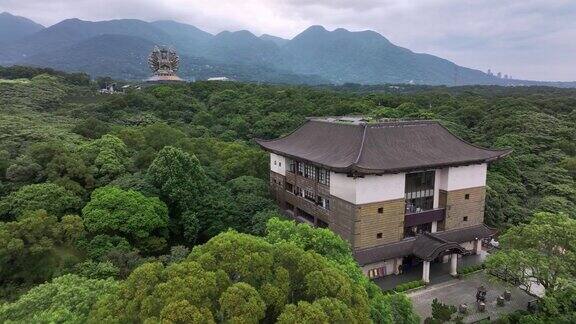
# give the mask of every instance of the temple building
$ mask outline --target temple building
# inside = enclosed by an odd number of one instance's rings
[[[451,262],[450,274],[457,275],[457,257],[461,255],[480,252],[481,240],[493,234],[493,230],[483,224],[484,217],[487,164],[509,154],[512,150],[492,150],[479,147],[460,139],[436,121],[369,121],[360,117],[329,117],[324,118],[310,118],[300,127],[286,136],[272,140],[257,140],[258,144],[270,154],[270,185],[272,194],[283,212],[298,221],[332,230],[350,243],[355,257],[367,276],[373,278],[400,273],[403,265],[423,263],[422,280],[430,282],[430,262]]]

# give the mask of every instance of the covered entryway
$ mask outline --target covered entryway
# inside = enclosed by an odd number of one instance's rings
[[[419,263],[407,269],[400,275],[390,275],[382,278],[374,279],[374,283],[378,285],[383,291],[392,290],[401,284],[422,279],[423,269],[423,262]],[[431,262],[430,265],[429,277],[431,286],[432,285],[450,281],[454,278],[450,274],[450,262],[445,263],[437,262]],[[460,257],[457,263],[457,270],[466,267],[479,265],[483,263],[488,254],[485,250],[478,254],[473,254]]]
[[[458,255],[466,254],[467,252],[461,245],[455,242],[450,242],[443,239],[432,233],[424,233],[417,236],[413,246],[413,254],[422,260],[422,280],[426,283],[430,283],[430,265],[433,260],[441,256],[450,255],[450,276],[457,276],[457,269]]]
[[[433,233],[420,233],[414,237],[406,238],[400,241],[360,250],[354,251],[354,256],[367,275],[370,270],[383,266],[387,266],[389,275],[373,280],[384,290],[394,289],[398,284],[423,279],[432,284],[447,281],[453,277],[449,274],[457,275],[458,268],[481,264],[487,253],[482,250],[482,238],[490,237],[496,231],[483,224]]]

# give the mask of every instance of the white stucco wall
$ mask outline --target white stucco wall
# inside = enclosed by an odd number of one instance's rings
[[[286,174],[286,167],[287,169],[286,162],[286,158],[282,156],[272,153],[270,153],[270,170],[285,176]]]
[[[404,198],[405,184],[405,173],[379,175],[370,175],[363,177],[356,178],[348,177],[346,174],[331,172],[330,179],[330,191],[331,195],[355,204],[364,204]],[[485,186],[486,182],[487,164],[472,165],[439,169],[435,169],[434,208],[438,208],[439,202],[439,189],[448,191]]]
[[[401,173],[397,174],[387,174],[379,176],[372,175],[356,179],[356,198],[357,204],[362,204],[399,199],[403,199],[405,195],[405,173]]]
[[[356,204],[364,204],[389,200],[400,199],[404,197],[405,181],[405,174],[388,174],[379,176],[371,175],[355,179],[344,174],[331,172],[330,181],[330,194],[346,201]]]
[[[349,177],[345,174],[340,173],[330,172],[330,194],[341,199],[356,204],[356,179]]]
[[[446,190],[450,191],[455,190],[485,186],[486,182],[487,164],[483,163],[485,164],[480,164],[456,167],[449,167],[448,174],[446,186]]]

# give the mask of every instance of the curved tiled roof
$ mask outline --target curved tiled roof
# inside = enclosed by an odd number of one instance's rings
[[[424,260],[432,260],[440,254],[448,250],[452,250],[458,253],[463,253],[464,251],[459,244],[492,236],[497,231],[483,224],[468,227],[438,232],[420,234],[413,238],[409,238],[398,242],[386,244],[370,248],[359,250],[354,252],[354,257],[360,265],[364,265],[382,261],[393,258],[400,257],[412,254]]]
[[[413,244],[412,250],[414,255],[423,260],[430,261],[434,259],[444,252],[450,250],[462,254],[467,251],[459,244],[460,243],[447,241],[431,233],[425,233],[418,235]]]
[[[360,120],[349,122],[343,122],[331,119],[309,119],[302,126],[286,136],[272,140],[257,140],[258,144],[266,150],[292,158],[305,160],[337,172],[346,172],[366,174],[379,173],[391,173],[437,167],[454,166],[489,162],[511,153],[511,149],[499,150],[485,149],[466,142],[453,134],[437,121],[402,121],[371,123]]]

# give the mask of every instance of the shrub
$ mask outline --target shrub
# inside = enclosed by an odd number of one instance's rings
[[[425,285],[424,281],[420,280],[415,280],[417,281],[413,281],[401,284],[397,286],[394,289],[395,292],[402,292],[420,287],[424,286]]]
[[[452,305],[448,305],[443,303],[434,298],[431,305],[432,311],[432,318],[441,322],[439,323],[443,323],[450,320],[452,316],[452,315],[456,313],[456,307]]]
[[[484,269],[484,264],[478,264],[480,265],[475,265],[461,268],[459,271],[461,275],[465,275]]]

